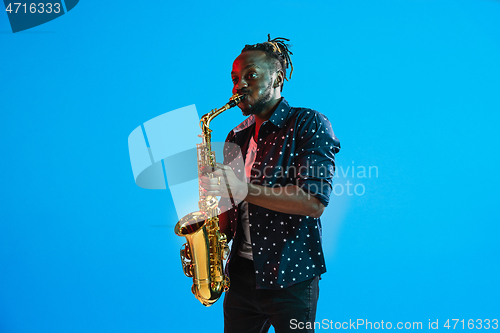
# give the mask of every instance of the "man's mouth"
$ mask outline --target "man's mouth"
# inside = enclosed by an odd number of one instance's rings
[[[243,91],[238,91],[236,92],[240,95],[244,95],[243,99],[244,98],[249,95],[250,92],[245,90],[244,91],[242,90]]]

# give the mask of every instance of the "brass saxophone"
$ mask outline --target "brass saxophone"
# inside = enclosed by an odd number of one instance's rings
[[[186,276],[193,278],[192,292],[201,303],[208,307],[217,301],[224,291],[228,291],[230,283],[228,277],[224,274],[223,263],[229,252],[226,235],[219,231],[219,215],[218,201],[215,196],[205,195],[200,185],[198,206],[199,211],[188,214],[178,221],[173,231],[179,236],[186,237],[187,242],[181,248],[180,253],[183,270]],[[219,109],[215,109],[201,117],[200,124],[202,131],[202,143],[197,145],[198,167],[198,175],[202,174],[202,168],[206,166],[216,167],[215,152],[211,150],[211,130],[209,126],[211,120],[226,110],[236,106],[245,96],[236,94],[231,97],[229,102]]]

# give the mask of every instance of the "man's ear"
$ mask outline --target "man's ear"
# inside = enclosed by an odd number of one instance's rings
[[[273,87],[276,88],[280,87],[283,83],[284,74],[282,70],[278,70],[277,73],[277,74]]]

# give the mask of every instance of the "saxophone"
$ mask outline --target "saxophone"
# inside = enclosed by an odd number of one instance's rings
[[[215,196],[205,195],[200,185],[198,203],[199,211],[190,213],[179,220],[173,231],[179,236],[186,237],[187,243],[182,245],[180,253],[183,270],[186,276],[193,278],[192,292],[201,303],[208,307],[217,301],[223,292],[228,290],[230,285],[228,277],[224,274],[223,261],[227,258],[229,251],[226,235],[219,231],[219,215],[218,201]],[[202,168],[206,166],[216,167],[215,152],[211,150],[211,130],[209,126],[211,120],[226,110],[236,106],[245,96],[236,94],[231,97],[229,102],[219,109],[215,109],[201,117],[200,124],[202,131],[202,143],[197,145],[198,169],[198,176],[202,174]]]

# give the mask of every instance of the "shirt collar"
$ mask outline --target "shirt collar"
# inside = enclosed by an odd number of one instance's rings
[[[286,100],[283,97],[280,102],[271,116],[268,121],[269,121],[279,128],[282,128],[286,122],[291,110],[291,108]],[[252,114],[236,127],[233,130],[235,133],[243,130],[249,127],[255,123],[255,116],[256,115]]]

